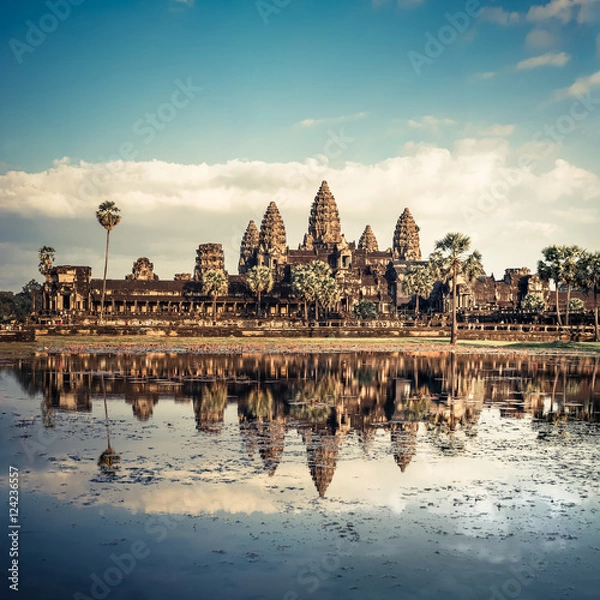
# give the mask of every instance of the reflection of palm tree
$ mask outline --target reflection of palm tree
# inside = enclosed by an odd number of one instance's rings
[[[227,385],[222,382],[216,382],[208,386],[203,387],[202,390],[201,398],[194,400],[194,409],[198,431],[203,431],[209,433],[220,433],[224,420],[224,413],[227,406]]]
[[[107,437],[107,449],[103,451],[98,460],[98,466],[103,474],[110,475],[115,475],[120,466],[121,456],[117,454],[111,445],[110,436],[110,429],[104,377],[102,372],[101,379],[105,416],[105,422]]]

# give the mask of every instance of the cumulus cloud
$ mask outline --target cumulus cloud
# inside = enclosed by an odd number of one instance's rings
[[[481,14],[482,19],[491,22],[504,26],[517,25],[526,22],[538,25],[553,21],[565,25],[573,21],[579,24],[593,23],[597,20],[600,0],[552,0],[544,4],[531,6],[526,13],[520,13],[516,11],[508,11],[501,7],[484,7]]]
[[[570,55],[564,52],[560,52],[558,53],[548,53],[520,61],[515,68],[518,70],[528,70],[545,66],[564,67],[570,60]]]
[[[437,133],[445,126],[456,125],[455,121],[449,118],[441,118],[430,115],[426,115],[419,119],[410,119],[408,122],[409,127],[413,129],[421,129]]]
[[[371,224],[383,249],[390,245],[395,222],[405,206],[410,207],[421,228],[423,254],[431,252],[435,240],[452,230],[463,231],[477,239],[487,267],[497,271],[506,266],[507,256],[499,244],[514,247],[515,261],[534,266],[539,248],[534,235],[525,240],[520,236],[498,240],[498,233],[516,221],[537,221],[541,203],[552,204],[555,210],[600,198],[600,186],[597,175],[561,159],[548,170],[538,175],[510,164],[514,151],[503,134],[509,134],[510,125],[493,125],[488,133],[500,136],[462,139],[449,148],[429,144],[407,143],[399,155],[372,164],[349,162],[333,168],[323,159],[281,163],[235,160],[217,164],[182,165],[160,161],[97,164],[60,159],[45,171],[33,173],[12,170],[0,176],[0,232],[19,228],[20,236],[3,249],[6,264],[0,276],[0,289],[17,289],[36,272],[35,249],[45,243],[56,246],[60,263],[89,264],[97,275],[102,269],[103,235],[94,218],[95,209],[102,200],[114,200],[121,209],[123,218],[113,237],[109,276],[123,278],[137,256],[149,256],[162,279],[170,279],[175,272],[192,271],[196,245],[205,242],[223,243],[229,271],[235,273],[241,237],[249,219],[259,222],[270,200],[277,202],[287,227],[288,245],[296,248],[306,230],[310,206],[321,180],[327,179],[338,203],[344,232],[349,241],[357,240],[367,223]],[[581,245],[590,245],[596,233],[578,231]],[[569,224],[553,214],[545,218],[562,230]],[[491,205],[485,199],[499,190],[504,194]]]
[[[491,7],[487,6],[482,9],[480,16],[482,20],[505,26],[516,25],[523,21],[523,17],[520,13],[513,11],[507,11],[501,7]]]
[[[543,49],[552,47],[558,44],[560,39],[556,34],[545,29],[536,27],[527,34],[525,42],[528,47],[536,49]]]
[[[556,20],[563,24],[567,24],[573,20],[580,24],[589,23],[594,21],[597,15],[598,4],[600,0],[552,0],[546,4],[532,6],[527,13],[526,18],[528,22],[538,23],[550,20]]]
[[[569,97],[575,97],[586,94],[596,87],[600,86],[600,71],[599,71],[591,75],[578,78],[571,86],[558,90],[556,90],[554,95],[556,99],[561,99]]]

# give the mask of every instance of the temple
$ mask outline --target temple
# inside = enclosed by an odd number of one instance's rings
[[[171,280],[159,279],[150,260],[144,256],[134,261],[131,273],[120,280],[107,280],[103,313],[108,320],[150,317],[154,319],[179,317],[196,318],[244,318],[258,314],[257,299],[246,283],[248,272],[256,266],[268,267],[274,283],[271,291],[263,295],[266,316],[288,318],[301,316],[304,302],[295,293],[292,283],[293,268],[319,260],[329,265],[339,291],[339,298],[330,312],[337,316],[351,315],[354,306],[363,299],[372,302],[381,317],[391,316],[413,305],[414,298],[405,292],[402,285],[403,276],[412,265],[427,264],[422,257],[418,225],[408,207],[402,211],[390,236],[392,245],[383,251],[370,225],[366,225],[357,243],[345,238],[336,200],[327,182],[323,180],[314,198],[309,212],[307,232],[296,249],[289,248],[284,220],[275,202],[268,205],[258,228],[254,219],[249,222],[241,240],[237,274],[227,274],[222,244],[205,242],[198,246],[192,271],[175,274]],[[99,315],[102,298],[102,279],[93,278],[90,266],[62,266],[49,269],[43,291],[43,306],[38,316],[67,315],[75,318]],[[500,308],[518,308],[522,298],[531,291],[547,292],[547,286],[526,269],[508,269],[501,281],[485,274],[470,284],[459,282],[457,305],[466,309],[494,310]],[[422,301],[422,307],[431,312],[442,312],[448,308],[448,291],[439,281],[429,298]],[[225,276],[228,286],[219,293],[207,294],[205,284],[207,273],[218,270]]]

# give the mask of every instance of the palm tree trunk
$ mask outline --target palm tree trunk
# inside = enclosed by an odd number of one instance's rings
[[[419,312],[419,293],[415,294],[415,318],[418,318]]]
[[[598,297],[598,288],[594,285],[594,341],[596,342],[600,341],[599,323],[598,306],[597,295]]]
[[[451,337],[451,344],[455,345],[457,341],[457,300],[456,296],[457,292],[457,267],[455,263],[453,270],[453,291],[452,314]]]
[[[260,320],[261,314],[261,294],[260,290],[257,290],[257,316]]]
[[[567,288],[567,301],[565,313],[565,324],[568,328],[569,324],[570,303],[571,289],[571,284],[569,284]]]
[[[108,259],[109,245],[109,241],[110,229],[107,229],[107,233],[105,254],[105,258],[103,278],[103,284],[101,301],[100,314],[100,321],[102,324],[104,306],[106,290],[107,267]]]
[[[559,283],[557,280],[555,283],[555,298],[556,304],[557,322],[558,326],[562,326],[562,321],[559,308],[559,293],[558,291]]]

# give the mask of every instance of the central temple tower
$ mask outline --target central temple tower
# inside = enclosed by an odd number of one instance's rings
[[[301,246],[301,250],[311,250],[315,248],[330,248],[335,244],[342,242],[341,226],[338,208],[334,197],[329,188],[327,181],[323,181],[314,199],[310,212],[308,233],[304,237],[303,243]]]

